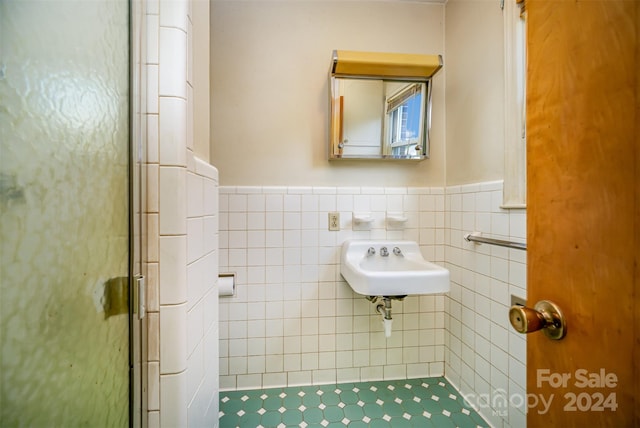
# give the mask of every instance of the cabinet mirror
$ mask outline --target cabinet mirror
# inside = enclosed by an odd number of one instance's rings
[[[330,159],[369,159],[420,160],[428,158],[431,97],[431,81],[395,80],[369,78],[331,77],[331,124]]]

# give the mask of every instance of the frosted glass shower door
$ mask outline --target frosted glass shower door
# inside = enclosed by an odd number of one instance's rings
[[[129,3],[121,0],[67,1],[0,0],[0,426],[65,427],[123,427],[129,425],[129,328],[128,291],[129,260],[128,201],[128,155]]]

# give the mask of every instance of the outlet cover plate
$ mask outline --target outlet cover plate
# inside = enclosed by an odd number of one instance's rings
[[[340,213],[338,212],[329,212],[328,215],[328,230],[331,231],[339,231],[340,229]]]

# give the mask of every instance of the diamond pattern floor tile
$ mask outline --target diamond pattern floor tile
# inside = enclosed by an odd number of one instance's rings
[[[465,404],[463,398],[444,377],[390,381],[347,383],[342,384],[280,388],[246,391],[229,391],[220,393],[220,428],[254,428],[297,427],[304,428],[337,427],[390,427],[394,428],[411,427],[429,428],[452,427],[468,428],[488,426],[479,414]]]

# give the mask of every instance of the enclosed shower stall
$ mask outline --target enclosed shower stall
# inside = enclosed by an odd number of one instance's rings
[[[131,96],[140,77],[135,71],[136,51],[129,48],[136,7],[125,0],[0,1],[0,287],[0,426],[139,426],[141,399],[139,374],[140,335],[135,276],[139,270],[138,212],[140,191],[138,165],[132,158],[140,150],[136,136],[136,97]]]

